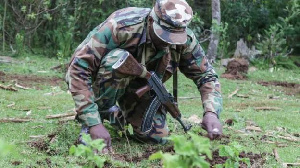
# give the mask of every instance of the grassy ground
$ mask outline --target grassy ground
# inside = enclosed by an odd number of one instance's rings
[[[80,125],[74,122],[61,123],[56,119],[45,119],[46,115],[50,115],[71,112],[74,107],[71,95],[67,93],[63,80],[54,86],[50,79],[65,76],[62,72],[50,70],[50,68],[59,64],[59,60],[40,57],[29,56],[16,59],[18,63],[10,64],[0,64],[0,70],[6,74],[1,76],[2,84],[6,86],[10,84],[14,85],[15,81],[5,80],[9,75],[32,76],[47,78],[48,82],[44,82],[37,84],[38,80],[26,84],[30,89],[26,90],[20,89],[16,92],[0,89],[0,119],[9,118],[16,118],[31,119],[31,122],[19,123],[0,123],[1,140],[7,144],[14,144],[16,153],[5,156],[0,154],[0,167],[81,167],[84,161],[68,155],[68,148],[77,140]],[[279,81],[300,84],[300,75],[299,71],[278,70],[271,73],[267,71],[255,71],[248,74],[248,80],[229,80],[221,78],[223,96],[224,100],[224,110],[221,115],[221,119],[224,125],[224,133],[227,138],[212,142],[214,150],[221,144],[235,141],[245,147],[245,151],[259,154],[266,153],[264,167],[281,167],[281,163],[277,162],[273,156],[272,150],[276,149],[282,162],[300,162],[300,143],[287,140],[281,137],[291,137],[299,139],[300,127],[300,90],[276,86],[262,86],[256,82],[263,81]],[[107,125],[113,138],[113,145],[116,154],[113,158],[121,160],[111,167],[159,167],[158,161],[148,161],[145,157],[147,153],[166,148],[171,145],[164,146],[147,144],[142,144],[130,139],[128,143],[125,137],[119,137],[115,130]],[[198,92],[192,82],[180,74],[179,79],[179,106],[185,119],[195,114],[202,118],[202,107]],[[179,124],[169,117],[169,125],[173,134],[183,134]],[[245,129],[249,125],[254,125],[260,128],[262,132],[256,132]],[[47,142],[31,137],[39,135],[47,136],[52,142]],[[275,107],[279,109],[267,110],[255,110],[256,107]],[[229,119],[234,120],[234,125],[229,126],[224,123]],[[228,98],[236,89],[239,89],[236,95]],[[225,69],[216,68],[220,75]],[[18,85],[22,85],[22,81],[17,81]],[[195,97],[192,99],[187,99],[183,97]],[[30,142],[39,148],[32,147]],[[167,86],[171,86],[171,82],[167,82]],[[49,134],[55,135],[53,139]]]

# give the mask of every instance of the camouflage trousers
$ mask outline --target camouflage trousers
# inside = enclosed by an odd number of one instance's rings
[[[140,98],[135,95],[136,90],[147,84],[147,80],[139,78],[133,77],[122,77],[117,75],[113,73],[112,69],[112,65],[124,54],[128,54],[127,51],[120,49],[114,49],[104,56],[101,62],[99,70],[97,76],[93,85],[93,89],[95,94],[95,101],[98,106],[100,114],[102,120],[107,118],[105,111],[115,105],[118,104],[122,112],[122,116],[125,120],[127,124],[131,124],[134,130],[134,136],[138,139],[144,141],[150,140],[159,143],[164,143],[167,141],[163,138],[169,135],[169,130],[167,125],[165,112],[163,108],[159,108],[159,109],[156,113],[153,121],[152,128],[147,134],[140,132],[143,116],[152,99],[150,92],[145,94]]]

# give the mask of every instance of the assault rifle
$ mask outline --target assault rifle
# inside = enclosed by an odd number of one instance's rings
[[[148,83],[149,84],[141,88],[136,91],[136,96],[140,97],[149,90],[153,90],[155,92],[155,96],[152,100],[144,115],[141,127],[141,132],[146,133],[150,131],[152,127],[153,118],[158,109],[161,105],[170,113],[172,117],[176,119],[182,126],[186,133],[192,126],[187,126],[182,122],[180,110],[178,108],[173,96],[167,91],[162,82],[159,78],[154,72],[150,72],[146,70],[146,68],[136,61],[134,57],[128,53],[123,55],[112,67],[113,73],[127,76],[135,76],[147,79]]]

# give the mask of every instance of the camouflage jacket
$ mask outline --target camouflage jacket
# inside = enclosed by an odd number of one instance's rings
[[[78,115],[87,115],[81,118],[87,118],[88,116],[99,117],[97,104],[94,102],[95,98],[92,87],[95,78],[99,70],[101,60],[111,49],[120,48],[128,51],[140,62],[145,62],[147,69],[151,69],[151,65],[157,60],[155,48],[151,42],[147,31],[147,17],[152,9],[148,8],[142,8],[128,7],[130,8],[121,9],[113,13],[102,23],[89,33],[87,37],[77,48],[71,59],[68,70],[66,79],[73,97]],[[172,74],[177,67],[187,77],[193,80],[201,94],[203,107],[205,112],[210,111],[214,112],[218,114],[222,111],[222,98],[220,92],[220,85],[218,81],[218,77],[209,63],[206,58],[204,52],[195,36],[191,30],[187,28],[188,40],[185,45],[171,45],[169,49],[171,53],[171,63],[168,67],[165,79],[169,77],[167,74]],[[81,121],[89,126],[96,125],[100,120],[96,122]],[[147,57],[142,59],[142,55]]]

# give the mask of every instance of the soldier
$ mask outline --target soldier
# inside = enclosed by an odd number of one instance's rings
[[[222,99],[220,91],[220,85],[217,75],[205,56],[204,52],[194,34],[187,26],[193,17],[193,12],[191,8],[185,0],[156,0],[155,6],[152,9],[131,7],[118,10],[113,13],[102,23],[90,32],[86,38],[77,48],[71,59],[66,77],[69,89],[75,102],[77,116],[77,120],[83,125],[82,130],[90,134],[92,139],[103,139],[107,145],[105,151],[111,150],[111,138],[109,133],[102,123],[104,119],[108,119],[112,122],[117,119],[117,123],[121,123],[120,119],[133,126],[135,136],[142,140],[150,140],[159,143],[165,143],[165,138],[169,133],[166,121],[166,112],[163,108],[159,108],[154,117],[152,129],[146,134],[140,131],[143,115],[151,100],[150,94],[145,94],[139,99],[135,94],[137,89],[147,84],[147,80],[137,77],[119,77],[113,73],[112,67],[122,55],[127,54],[131,55],[149,71],[155,71],[164,83],[178,69],[188,78],[192,79],[196,85],[201,95],[204,110],[202,126],[208,133],[209,137],[213,139],[222,134],[222,127],[218,118],[222,110]],[[110,112],[119,112],[116,102],[120,106],[121,112],[112,116]]]

